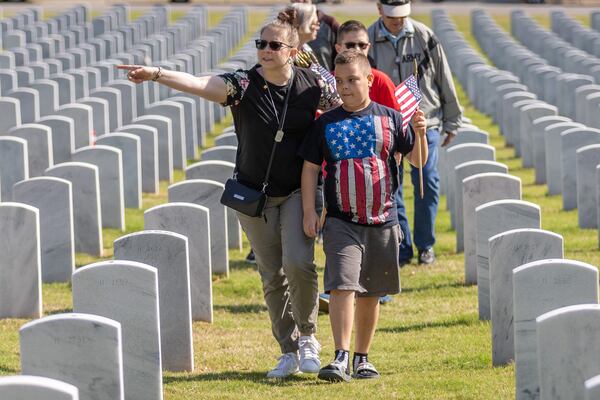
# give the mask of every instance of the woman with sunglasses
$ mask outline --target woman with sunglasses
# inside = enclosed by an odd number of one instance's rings
[[[325,110],[341,104],[334,88],[311,70],[293,67],[293,62],[299,43],[295,10],[287,10],[262,28],[260,38],[256,40],[258,64],[249,70],[243,70],[216,76],[197,77],[186,73],[145,66],[118,66],[128,71],[129,80],[136,83],[152,80],[181,91],[189,92],[231,108],[238,142],[236,161],[236,177],[239,183],[261,191],[279,121],[283,116],[283,107],[288,89],[290,94],[283,124],[284,137],[275,150],[273,165],[266,189],[268,199],[264,212],[265,218],[248,216],[238,212],[239,220],[254,250],[274,336],[280,346],[282,354],[276,366],[268,373],[267,377],[284,378],[299,371],[317,373],[320,367],[319,354],[320,346],[314,336],[316,331],[318,287],[316,267],[314,263],[314,240],[304,235],[303,228],[303,214],[300,190],[302,159],[296,154],[319,108]]]

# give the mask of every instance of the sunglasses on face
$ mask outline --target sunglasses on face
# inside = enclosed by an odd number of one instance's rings
[[[368,49],[369,43],[359,42],[358,43],[352,42],[347,42],[343,44],[346,48],[347,49],[353,49],[357,47],[358,47],[362,50]]]
[[[267,46],[272,50],[274,51],[278,51],[283,47],[289,47],[291,48],[292,46],[286,44],[278,41],[269,41],[261,39],[256,39],[255,42],[256,48],[260,50],[264,50]]]

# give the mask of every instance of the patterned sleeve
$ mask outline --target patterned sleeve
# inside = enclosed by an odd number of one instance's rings
[[[318,108],[323,111],[326,111],[334,108],[342,104],[341,99],[336,89],[335,84],[335,80],[332,75],[325,70],[329,76],[325,76],[319,69],[314,69],[310,68],[316,73],[318,79],[318,83],[320,87],[321,91],[321,95]]]
[[[219,75],[224,81],[226,85],[227,89],[227,97],[226,101],[221,106],[227,106],[238,105],[242,99],[245,93],[249,83],[248,71],[240,69],[232,73],[227,73]]]

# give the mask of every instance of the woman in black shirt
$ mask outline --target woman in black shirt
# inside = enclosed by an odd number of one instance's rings
[[[238,142],[236,165],[237,180],[245,185],[261,190],[289,82],[292,78],[288,108],[283,127],[285,134],[281,143],[277,146],[266,192],[268,197],[264,218],[247,216],[238,212],[238,217],[254,251],[263,286],[264,295],[271,321],[273,334],[281,347],[282,354],[276,366],[266,376],[283,378],[299,371],[317,373],[320,367],[319,354],[320,346],[314,336],[316,328],[318,286],[316,268],[314,262],[314,241],[303,234],[303,216],[300,191],[302,159],[296,154],[318,110],[326,110],[340,104],[339,97],[332,86],[311,70],[293,67],[299,41],[297,29],[293,28],[296,16],[295,10],[287,10],[261,29],[261,38],[256,40],[258,64],[249,70],[242,70],[217,76],[196,77],[186,73],[145,66],[118,66],[129,71],[128,80],[137,83],[153,80],[178,90],[188,92],[231,108]]]

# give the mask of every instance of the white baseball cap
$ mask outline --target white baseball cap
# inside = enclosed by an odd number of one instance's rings
[[[380,4],[381,4],[384,15],[388,17],[406,17],[410,15],[411,11],[411,7],[410,0],[380,0]]]

